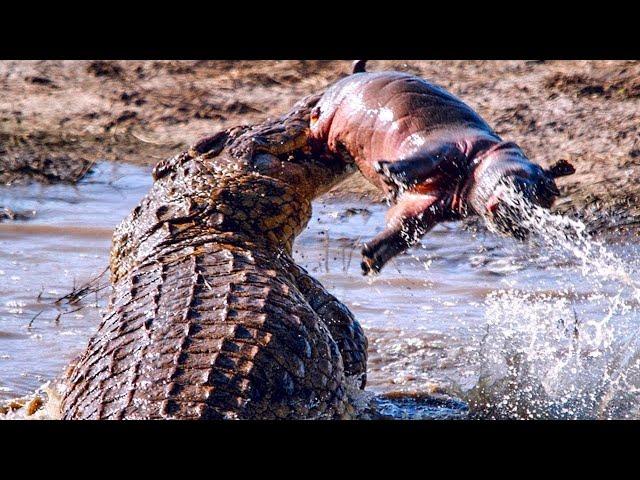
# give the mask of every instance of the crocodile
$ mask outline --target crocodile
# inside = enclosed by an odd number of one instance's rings
[[[309,139],[309,117],[321,94],[314,94],[298,102],[288,114],[251,126],[233,127],[199,141],[188,150],[157,164],[153,171],[154,182],[149,192],[114,232],[110,258],[111,297],[97,332],[65,376],[66,390],[61,401],[62,419],[343,419],[355,416],[352,394],[366,384],[367,339],[350,310],[292,259],[292,244],[311,218],[312,201],[354,172],[356,168]]]

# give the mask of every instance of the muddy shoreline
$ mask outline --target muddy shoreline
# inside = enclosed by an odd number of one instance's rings
[[[72,182],[86,173],[93,162],[104,159],[151,165],[182,150],[205,135],[233,125],[249,123],[284,112],[301,97],[318,90],[348,73],[349,61],[1,61],[0,70],[0,183],[19,183],[28,177],[43,182]],[[563,195],[555,208],[583,217],[593,230],[629,230],[636,233],[640,224],[640,184],[637,180],[640,155],[640,61],[370,61],[369,70],[394,69],[418,74],[452,91],[478,111],[503,138],[517,142],[533,160],[545,166],[564,158],[575,164],[578,173],[558,181]],[[358,173],[331,191],[331,197],[381,199],[379,194]]]

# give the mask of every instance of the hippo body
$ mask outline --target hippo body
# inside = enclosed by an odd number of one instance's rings
[[[436,153],[444,147],[457,148],[461,157],[476,154],[478,149],[501,141],[486,123],[468,106],[446,91],[419,78],[399,72],[378,72],[374,73],[356,73],[334,84],[324,95],[316,108],[317,118],[312,125],[312,135],[326,140],[330,150],[337,152],[347,150],[367,179],[383,190],[388,190],[388,186],[374,170],[373,163],[381,160],[395,162],[414,157],[420,153]],[[425,162],[442,160],[425,154]],[[425,165],[425,170],[433,165]]]
[[[516,144],[503,141],[474,110],[449,92],[418,77],[400,72],[365,72],[360,62],[355,73],[339,81],[327,90],[311,115],[311,136],[325,144],[330,151],[354,162],[365,177],[388,195],[395,203],[387,215],[387,229],[366,245],[363,250],[363,273],[376,273],[390,259],[413,245],[438,222],[461,219],[469,215],[492,216],[500,204],[502,184],[506,178],[514,179],[530,191],[533,202],[549,208],[559,193],[553,181],[554,174],[531,162]],[[568,169],[566,162],[555,172]]]

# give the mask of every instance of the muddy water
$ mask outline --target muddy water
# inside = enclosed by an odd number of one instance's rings
[[[443,418],[462,410],[455,402],[424,400],[426,394],[442,392],[454,394],[469,404],[472,415],[486,418],[640,418],[640,338],[638,245],[623,242],[607,245],[550,235],[542,241],[522,244],[487,233],[472,233],[455,224],[438,225],[413,251],[394,260],[373,280],[361,277],[358,245],[382,229],[386,207],[364,203],[319,202],[310,225],[296,243],[294,257],[352,310],[365,329],[370,342],[369,391],[392,396],[378,402],[378,410],[392,418]],[[107,290],[89,294],[78,303],[54,302],[75,286],[100,274],[106,265],[112,229],[140,199],[150,186],[150,171],[122,164],[100,164],[96,173],[75,187],[51,186],[8,187],[0,189],[0,204],[16,210],[36,210],[33,220],[0,224],[0,400],[28,394],[56,376],[83,347],[97,326]]]
[[[150,183],[150,171],[127,165],[103,163],[97,166],[95,173],[76,186],[62,185],[39,185],[0,187],[0,204],[17,211],[36,212],[31,220],[0,223],[0,400],[25,395],[59,374],[73,357],[78,354],[96,329],[99,319],[97,304],[104,305],[104,296],[93,294],[76,305],[55,301],[102,272],[108,263],[108,254],[113,229],[148,190]],[[89,306],[75,312],[82,305]]]

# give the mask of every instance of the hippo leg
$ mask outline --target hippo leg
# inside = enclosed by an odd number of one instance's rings
[[[435,165],[422,159],[408,159],[396,161],[377,161],[373,163],[374,170],[381,178],[388,188],[393,198],[396,198],[413,185],[418,183],[428,177],[434,171]]]
[[[439,198],[435,196],[409,193],[403,195],[395,206],[390,209],[387,215],[387,228],[364,246],[362,250],[363,259],[361,266],[364,275],[378,273],[389,260],[414,245],[437,223],[443,219],[442,210],[439,206]]]
[[[410,156],[399,160],[391,161],[380,160],[373,163],[373,168],[383,181],[394,200],[404,192],[432,177],[436,172],[454,174],[459,170],[458,165],[463,165],[466,159],[454,143],[445,143],[421,150]]]
[[[348,308],[335,297],[325,290],[322,284],[308,274],[306,270],[292,262],[290,271],[294,276],[298,288],[309,304],[326,326],[337,345],[343,360],[344,370],[347,377],[355,378],[359,388],[364,389],[366,382],[367,349],[368,343],[362,328]]]

